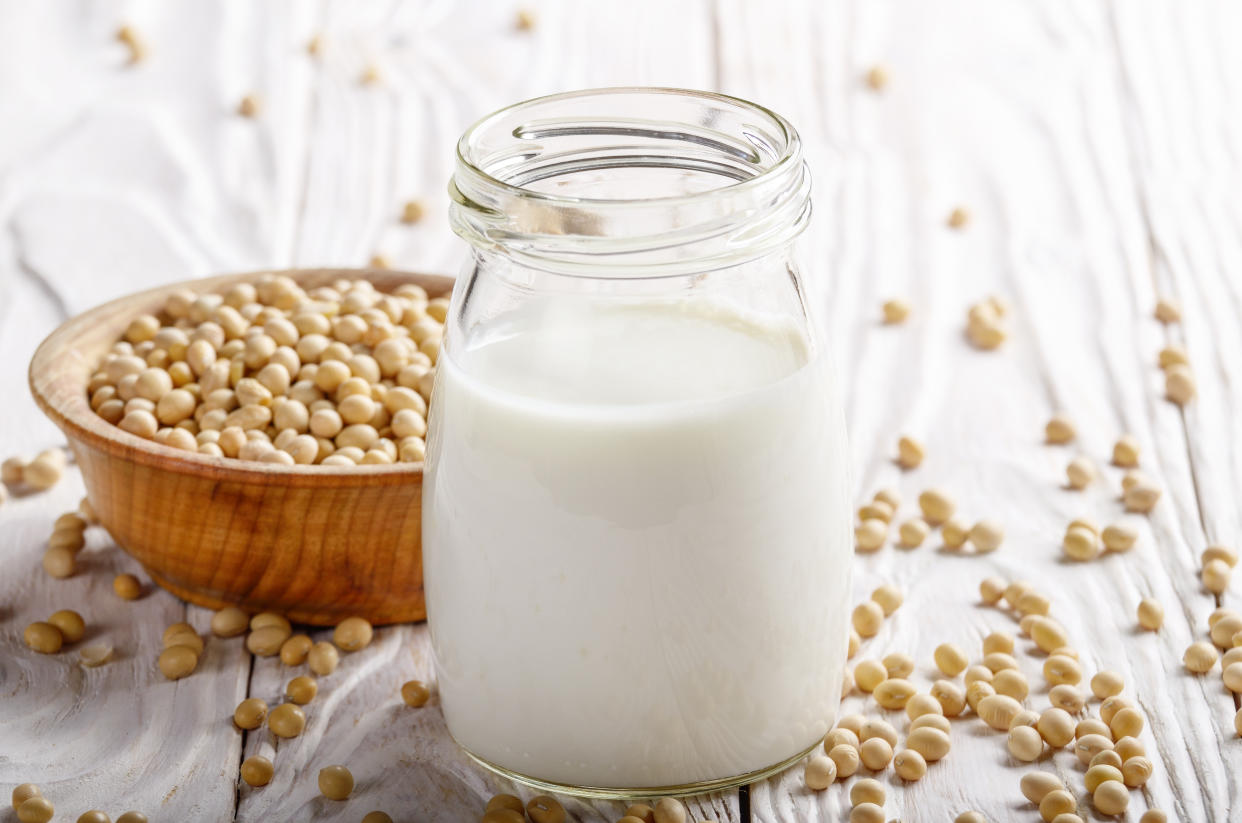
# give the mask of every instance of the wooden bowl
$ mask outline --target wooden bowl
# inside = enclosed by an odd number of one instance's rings
[[[86,385],[101,359],[136,314],[159,311],[172,291],[187,287],[199,293],[222,291],[233,283],[257,278],[262,272],[212,277],[165,286],[115,300],[79,315],[56,329],[37,349],[29,370],[30,387],[39,406],[65,433],[100,521],[120,546],[139,561],[157,584],[191,602],[214,609],[233,604],[247,611],[273,610],[305,624],[330,625],[349,615],[361,615],[376,624],[421,620],[425,617],[421,562],[421,514],[422,464],[369,465],[353,467],[285,466],[189,453],[134,436],[96,415],[89,405]],[[424,287],[432,297],[449,293],[452,278],[381,270],[319,269],[280,271],[310,289],[341,277],[366,278],[385,291],[410,281]]]

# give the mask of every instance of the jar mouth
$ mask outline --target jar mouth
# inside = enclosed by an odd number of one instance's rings
[[[755,258],[791,241],[804,228],[809,215],[809,181],[797,132],[786,119],[760,105],[719,93],[669,88],[618,87],[568,92],[524,101],[492,113],[469,128],[458,142],[450,215],[454,230],[477,247],[508,254],[538,268],[599,277],[601,266],[616,270],[612,276],[655,276],[705,271]]]

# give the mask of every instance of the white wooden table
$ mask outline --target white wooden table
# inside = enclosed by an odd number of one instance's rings
[[[536,28],[518,32],[510,3],[0,2],[0,6],[0,454],[29,453],[63,441],[28,398],[23,371],[37,341],[68,315],[139,287],[213,272],[293,265],[361,264],[380,253],[398,267],[453,272],[464,253],[444,218],[454,139],[471,120],[509,101],[569,88],[631,83],[716,88],[769,104],[800,127],[815,177],[816,214],[804,248],[808,274],[845,379],[858,500],[891,483],[909,500],[933,483],[952,490],[966,515],[998,517],[1009,532],[1001,550],[980,558],[890,547],[857,559],[856,598],[885,581],[905,588],[907,601],[861,654],[912,653],[920,686],[932,680],[931,648],[951,639],[975,654],[985,632],[1016,629],[1011,615],[977,605],[976,584],[988,573],[1028,579],[1049,594],[1088,670],[1117,669],[1149,719],[1143,740],[1158,768],[1132,802],[1129,820],[1151,805],[1182,821],[1242,820],[1242,744],[1232,730],[1237,704],[1217,676],[1189,677],[1179,659],[1218,602],[1198,585],[1198,554],[1209,542],[1239,543],[1242,475],[1242,72],[1242,5],[1228,3],[948,1],[536,3]],[[212,640],[196,675],[173,684],[154,669],[162,628],[182,618],[205,630],[210,614],[156,590],[131,605],[111,596],[111,575],[137,566],[95,529],[77,576],[55,582],[38,569],[53,516],[75,507],[83,489],[74,471],[54,490],[0,506],[0,785],[37,781],[67,821],[89,808],[142,810],[154,821],[354,820],[382,808],[399,821],[473,821],[490,794],[515,788],[475,768],[448,740],[436,702],[419,711],[400,704],[399,683],[432,676],[424,626],[390,627],[323,681],[304,736],[275,747],[276,779],[259,791],[238,784],[239,761],[274,749],[265,734],[238,734],[228,717],[244,696],[277,698],[290,674],[272,660],[251,660],[238,641]],[[1132,552],[1077,566],[1061,561],[1058,546],[1065,523],[1081,514],[1106,522],[1119,515],[1117,469],[1083,494],[1062,489],[1063,467],[1077,448],[1044,446],[1041,425],[1058,408],[1078,421],[1081,449],[1104,465],[1114,438],[1129,430],[1142,442],[1144,466],[1166,490]],[[1007,756],[1003,736],[967,719],[955,724],[953,753],[908,787],[888,772],[888,815],[910,821],[945,821],[972,807],[996,821],[1038,819],[1016,788],[1024,767]],[[695,821],[845,820],[847,788],[809,794],[797,769],[744,790],[692,801]],[[99,670],[80,669],[73,653],[39,657],[21,644],[22,627],[60,607],[77,607],[118,658]],[[1012,339],[995,354],[969,349],[961,334],[966,306],[992,292],[1013,302]],[[1155,353],[1171,339],[1187,345],[1199,382],[1199,398],[1183,411],[1163,400]],[[313,776],[329,763],[348,763],[360,783],[348,803],[321,800]],[[903,474],[890,460],[897,434],[924,437],[929,454],[921,469]],[[1134,607],[1143,595],[1160,599],[1168,615],[1158,635],[1135,631]],[[150,59],[132,68],[112,35],[126,22],[148,39]],[[1076,758],[1064,750],[1035,765],[1062,774],[1089,810]],[[915,312],[904,327],[880,327],[877,306],[887,296],[909,297]],[[1165,329],[1150,317],[1158,293],[1181,300],[1186,322]],[[621,804],[566,802],[576,821],[614,821]],[[1021,653],[1037,709],[1048,705],[1038,658]],[[860,78],[876,62],[890,67],[892,82],[883,95],[867,91]],[[402,201],[425,199],[429,216],[413,228],[397,222]],[[947,230],[944,216],[960,203],[974,215],[964,232]],[[264,105],[253,121],[234,114],[241,96],[255,92]],[[321,34],[322,59],[309,59],[304,45]],[[372,64],[381,82],[358,82]],[[1237,606],[1237,582],[1221,601]]]

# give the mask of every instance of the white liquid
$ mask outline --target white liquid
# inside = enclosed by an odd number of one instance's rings
[[[442,704],[451,733],[465,748],[496,765],[546,781],[585,787],[633,788],[682,785],[732,777],[772,766],[812,746],[834,722],[843,671],[851,559],[844,434],[834,387],[796,329],[716,307],[668,302],[558,306],[555,302],[509,316],[490,338],[464,352],[447,352],[439,360],[423,513],[423,555],[429,612]]]

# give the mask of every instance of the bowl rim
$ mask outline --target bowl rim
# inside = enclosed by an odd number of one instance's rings
[[[128,294],[93,307],[63,322],[38,345],[28,368],[28,385],[39,408],[73,441],[78,440],[98,450],[141,465],[233,481],[278,483],[289,486],[321,485],[328,478],[343,486],[401,484],[422,473],[424,462],[345,466],[300,465],[289,466],[188,452],[141,438],[101,418],[90,406],[84,381],[78,391],[52,393],[46,376],[61,373],[66,359],[74,354],[73,341],[97,319],[130,305],[136,314],[140,303],[154,304],[174,291],[187,288],[200,293],[214,292],[237,282],[244,282],[265,275],[284,275],[299,283],[342,278],[364,279],[388,288],[405,283],[414,283],[441,297],[451,293],[455,280],[451,276],[392,269],[323,267],[319,268],[265,269],[216,275],[179,281]],[[87,366],[87,376],[94,371],[94,366]]]

